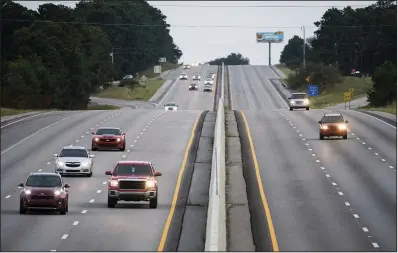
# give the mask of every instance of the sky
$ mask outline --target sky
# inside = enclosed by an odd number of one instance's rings
[[[341,9],[345,6],[352,6],[352,8],[362,8],[372,4],[377,1],[148,1],[151,5],[161,10],[166,17],[167,23],[171,25],[171,34],[175,43],[183,53],[181,61],[185,63],[207,62],[216,58],[225,57],[231,53],[240,53],[245,57],[250,58],[250,65],[268,65],[269,57],[269,44],[256,43],[256,32],[267,32],[284,31],[284,41],[280,43],[272,43],[271,48],[271,65],[278,64],[281,52],[287,43],[295,34],[303,38],[302,26],[305,27],[306,38],[311,37],[316,29],[313,23],[320,20],[327,9],[334,7]],[[35,9],[47,1],[27,1],[21,2],[15,1],[31,9]],[[75,1],[51,1],[55,3],[75,7]]]

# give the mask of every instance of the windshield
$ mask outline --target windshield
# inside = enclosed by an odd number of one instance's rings
[[[151,170],[149,165],[145,164],[118,164],[114,172],[114,175],[133,175],[148,176],[152,176]]]
[[[88,157],[88,154],[86,150],[84,149],[64,149],[60,152],[59,157]]]
[[[326,116],[322,118],[322,122],[325,123],[343,123],[344,121],[343,117],[341,116]]]
[[[292,94],[291,99],[303,99],[307,98],[307,95],[305,94]]]
[[[166,106],[176,106],[176,104],[172,103],[167,103]]]
[[[96,133],[96,135],[121,135],[121,131],[118,129],[111,129],[101,128],[103,129],[98,129]]]
[[[33,175],[29,176],[26,182],[26,186],[35,187],[61,187],[62,185],[62,183],[60,177],[55,175]]]

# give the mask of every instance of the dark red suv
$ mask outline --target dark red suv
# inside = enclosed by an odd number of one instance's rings
[[[23,188],[20,194],[20,214],[25,214],[29,210],[39,209],[59,211],[61,215],[65,215],[68,210],[68,192],[67,188],[71,185],[63,183],[62,177],[58,173],[54,173],[36,172],[29,175],[25,183],[22,183],[18,185],[19,188]]]

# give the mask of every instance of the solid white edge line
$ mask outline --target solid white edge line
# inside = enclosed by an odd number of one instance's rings
[[[359,111],[353,110],[351,110],[351,111],[362,114],[363,115],[367,116],[374,119],[387,125],[395,129],[397,129],[396,127],[389,123],[387,123],[387,122],[377,118],[373,116]]]
[[[37,116],[44,115],[56,112],[59,112],[57,111],[50,111],[52,112],[48,112],[36,114],[35,115],[20,119],[21,120],[17,120],[3,126],[2,125],[0,129],[2,129],[6,127],[22,121],[28,119],[32,118]],[[11,118],[10,120],[12,120]]]
[[[278,91],[277,91],[273,85],[266,76],[265,77],[269,84],[279,97],[284,103],[285,104],[288,109],[289,107],[289,106],[286,101],[282,98]]]
[[[163,101],[168,95],[175,86],[175,84],[180,80],[177,78],[172,85],[172,86],[166,93],[162,99],[161,99],[156,107],[156,108],[160,107],[158,106],[161,105]]]
[[[64,118],[45,127],[40,129],[37,131],[26,137],[8,148],[6,150],[2,151],[0,155],[2,155],[27,140],[41,132],[67,119],[69,119],[78,115],[82,114],[84,112],[80,112],[80,113],[75,114],[71,116]]]

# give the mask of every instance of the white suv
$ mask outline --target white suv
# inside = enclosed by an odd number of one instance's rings
[[[309,101],[308,97],[306,93],[292,93],[291,97],[288,98],[289,102],[289,107],[291,112],[294,109],[304,108],[307,110],[309,110]]]

